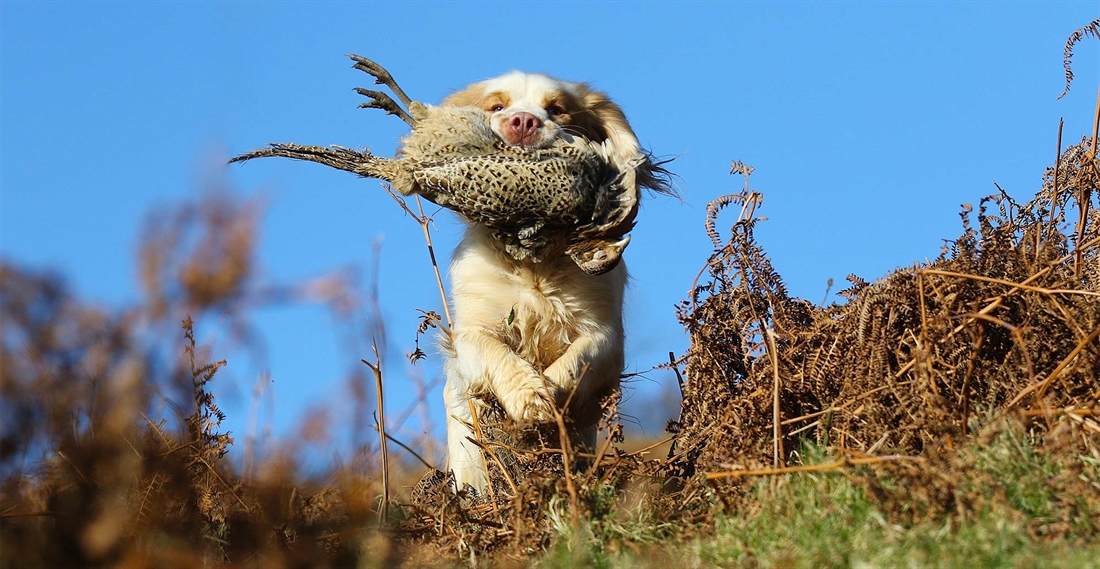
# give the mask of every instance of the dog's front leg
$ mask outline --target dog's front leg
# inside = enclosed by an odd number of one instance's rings
[[[448,373],[444,391],[444,398],[447,416],[448,468],[453,472],[457,488],[461,490],[468,484],[481,493],[488,485],[488,475],[484,457],[480,448],[469,440],[476,435],[468,425],[474,424],[473,405],[468,387],[462,377],[454,373]]]
[[[551,410],[552,400],[544,378],[530,363],[524,360],[498,338],[483,329],[456,330],[454,337],[455,362],[461,375],[471,381],[471,387],[474,392],[488,391],[495,395],[510,418],[522,422],[539,422],[551,420],[553,416]]]
[[[558,403],[562,405],[571,394],[574,404],[589,402],[593,403],[607,391],[617,385],[623,365],[622,334],[611,330],[599,330],[582,334],[573,341],[563,355],[551,364],[545,371],[548,386],[555,395]]]

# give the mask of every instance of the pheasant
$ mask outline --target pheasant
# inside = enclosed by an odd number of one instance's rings
[[[232,158],[231,163],[276,156],[315,162],[366,177],[387,181],[401,195],[418,195],[488,228],[513,259],[537,262],[565,253],[584,271],[595,276],[609,271],[617,265],[631,238],[626,234],[633,228],[639,202],[638,168],[650,164],[648,155],[641,153],[621,171],[611,164],[606,146],[578,137],[565,137],[542,149],[507,144],[490,129],[487,112],[475,107],[439,107],[417,103],[408,98],[384,69],[367,59],[352,55],[356,68],[374,75],[379,83],[386,84],[402,100],[407,110],[383,92],[356,89],[372,100],[359,106],[382,109],[398,116],[414,128],[403,138],[395,159],[339,146],[329,148],[288,143],[277,144]]]

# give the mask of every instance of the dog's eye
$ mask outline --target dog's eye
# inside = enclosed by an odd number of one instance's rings
[[[547,108],[547,112],[550,116],[554,117],[559,116],[565,114],[565,110],[560,107],[556,106],[552,106]]]
[[[489,112],[498,112],[503,111],[505,107],[503,105],[497,104],[488,109]]]

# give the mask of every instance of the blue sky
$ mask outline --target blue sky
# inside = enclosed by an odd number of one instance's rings
[[[139,297],[134,258],[144,213],[197,196],[212,179],[264,198],[259,283],[294,282],[350,265],[369,275],[375,244],[380,242],[378,293],[388,331],[387,403],[400,410],[412,399],[403,354],[411,351],[417,308],[440,310],[420,231],[373,182],[311,164],[272,160],[227,167],[226,158],[272,141],[369,147],[378,154],[390,155],[406,127],[395,118],[355,108],[368,77],[350,68],[344,53],[360,53],[385,65],[415,99],[432,102],[469,83],[518,68],[591,83],[620,102],[644,144],[659,156],[671,156],[683,201],[656,196],[646,201],[626,257],[633,279],[627,303],[629,369],[646,369],[688,346],[673,311],[713,248],[703,230],[706,203],[741,186],[727,171],[735,158],[756,167],[752,185],[766,194],[758,236],[794,294],[820,302],[830,277],[839,283],[851,272],[868,279],[938,254],[943,241],[959,234],[958,207],[995,191],[994,181],[1020,200],[1032,196],[1054,155],[1058,118],[1065,117],[1065,140],[1071,142],[1090,130],[1100,67],[1100,42],[1085,40],[1076,48],[1074,90],[1062,101],[1062,48],[1067,34],[1098,16],[1096,2],[914,2],[500,3],[6,2],[0,5],[0,257],[28,267],[58,269],[80,295],[109,306],[124,306]],[[243,432],[251,383],[265,369],[275,381],[265,412],[277,434],[293,433],[306,409],[330,408],[337,420],[347,420],[345,378],[368,354],[362,346],[346,350],[323,308],[305,307],[263,309],[256,320],[268,346],[266,358],[249,358],[213,344],[216,356],[230,358],[222,394],[234,432]],[[649,417],[645,401],[673,380],[664,371],[638,382],[626,407],[654,437],[666,417]],[[437,249],[445,262],[461,231],[452,215],[437,214]],[[435,356],[419,368],[429,378],[439,375]],[[332,449],[346,455],[347,438],[336,436]],[[441,424],[436,393],[432,413]]]

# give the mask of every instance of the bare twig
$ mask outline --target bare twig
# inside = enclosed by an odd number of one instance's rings
[[[889,455],[887,456],[847,459],[830,463],[815,465],[807,465],[779,468],[752,470],[734,470],[708,473],[705,479],[710,480],[729,479],[754,476],[766,476],[805,472],[812,472],[834,470],[848,466],[852,466],[872,464],[895,461],[912,461],[921,462],[925,460],[922,456]]]
[[[825,409],[783,421],[781,424],[787,425],[815,418],[828,413],[841,410],[854,403],[881,391],[897,387],[908,385],[913,382],[909,381],[890,385],[885,385],[872,389],[857,396],[839,405],[833,405]],[[898,378],[914,366],[917,360],[911,360],[895,374],[895,378]]]
[[[773,375],[773,463],[776,468],[785,466],[785,454],[784,450],[780,408],[780,377],[774,329],[766,328],[766,338],[768,342]]]
[[[32,517],[47,517],[57,515],[51,511],[36,511],[34,512],[8,512],[0,513],[0,518],[6,519],[9,518]]]
[[[424,215],[423,211],[422,202],[419,195],[415,195],[416,202],[419,214],[419,222],[422,228],[439,290],[442,304],[445,315],[447,319],[448,331],[447,329],[448,336],[453,328],[453,322],[444,285],[431,238],[430,227],[430,218]]]
[[[1079,184],[1079,194],[1078,198],[1079,218],[1077,225],[1076,243],[1080,243],[1084,238],[1088,218],[1088,214],[1091,204],[1091,193],[1093,188],[1086,184]],[[1094,126],[1092,140],[1092,148],[1087,157],[1090,166],[1095,167],[1095,160],[1097,156],[1098,133],[1100,133],[1100,90],[1098,90],[1097,100],[1094,117]],[[1075,275],[1080,279],[1083,261],[1083,252],[1081,247],[1077,245],[1075,252]],[[1092,23],[1094,32],[1100,19]]]
[[[385,420],[382,373],[380,359],[376,342],[372,342],[375,358],[374,365],[365,360],[360,360],[374,372],[377,404],[377,424],[380,435],[380,442],[382,466],[383,499],[380,511],[380,519],[384,524],[388,519],[388,508],[390,499],[388,449],[387,441],[388,437],[385,430]]]
[[[562,447],[562,454],[564,474],[566,488],[570,498],[570,507],[573,527],[579,527],[579,516],[578,495],[573,480],[571,468],[571,446],[563,415],[556,405],[552,405],[551,410],[558,427],[559,433],[559,441]]]
[[[1063,409],[1048,409],[1036,410],[1034,409],[1024,412],[1024,415],[1032,417],[1045,415],[1048,414],[1060,414],[1086,416],[1100,416],[1100,409],[1070,408]]]
[[[1038,389],[1039,392],[1036,397],[1037,401],[1042,399],[1050,385],[1084,348],[1090,342],[1100,337],[1100,328],[1097,328],[1083,341],[1076,346],[1071,352],[1050,374],[1046,379],[1041,382],[1032,383],[1018,393],[1004,408],[1008,410],[1012,408],[1031,392]]]
[[[994,298],[981,310],[977,314],[986,315],[1002,305],[1005,298],[1018,292],[1024,289],[1020,287],[1014,287],[1005,293]],[[943,343],[961,331],[967,326],[976,320],[973,318],[969,318],[957,326],[945,337],[940,339],[939,342]],[[1052,267],[1049,266],[1033,274],[1023,281],[1020,285],[1026,285],[1039,279],[1048,274],[1052,271]],[[1064,257],[1059,263],[1065,262],[1071,257]]]
[[[1053,233],[1057,232],[1056,222],[1055,224],[1059,185],[1059,178],[1062,150],[1062,139],[1064,123],[1064,118],[1060,118],[1056,146],[1057,150],[1055,158],[1051,197],[1050,226],[1050,231]],[[1040,261],[1039,256],[1042,249],[1042,241],[1043,229],[1040,216],[1039,228],[1037,232],[1035,258],[1036,264]]]
[[[676,436],[671,436],[658,441],[646,446],[628,453],[628,456],[640,456],[648,451],[670,442],[673,442],[676,438]]]
[[[481,455],[483,468],[486,474],[489,492],[494,513],[497,515],[498,519],[502,519],[498,509],[497,504],[495,489],[491,479],[488,462],[485,456],[485,447],[478,442],[485,440],[476,407],[472,397],[467,397],[467,401],[471,415],[473,428],[477,441],[471,441],[482,449]],[[494,459],[498,458],[490,452]],[[467,440],[471,440],[469,436]]]
[[[1100,291],[1095,291],[1068,289],[1050,289],[1039,287],[1035,287],[1020,283],[994,278],[977,275],[932,269],[918,269],[917,273],[946,276],[951,276],[1005,285],[1024,290],[1050,295],[1076,295],[1100,297]]]
[[[818,420],[803,426],[788,433],[789,436],[793,437],[796,435],[821,425],[821,419]]]
[[[1035,398],[1038,400],[1043,398],[1047,390],[1054,381],[1059,378],[1062,372],[1084,348],[1086,345],[1100,337],[1100,326],[1083,341],[1075,347],[1073,351],[1059,364],[1043,382],[1039,387]]]
[[[432,242],[430,230],[431,218],[425,215],[419,195],[415,196],[417,207],[417,213],[409,208],[405,200],[396,193],[389,184],[383,184],[384,188],[400,207],[421,226],[439,290],[444,312],[447,322],[447,328],[443,331],[450,337],[453,323],[445,288]]]
[[[589,470],[589,475],[594,475],[597,471],[603,459],[603,458],[613,442],[613,431],[609,427],[607,436],[596,452],[596,457],[592,465]]]
[[[385,436],[388,440],[396,444],[406,451],[419,461],[423,465],[431,470],[438,470],[435,466],[426,461],[422,456],[413,449],[398,439],[387,433]],[[377,424],[375,429],[378,430]]]
[[[518,496],[519,492],[517,487],[509,472],[503,463],[496,454],[489,448],[487,443],[472,437],[466,437],[466,439],[481,449],[483,453],[491,458],[500,470],[502,475],[512,491],[512,497]],[[490,487],[492,485],[490,480]]]

